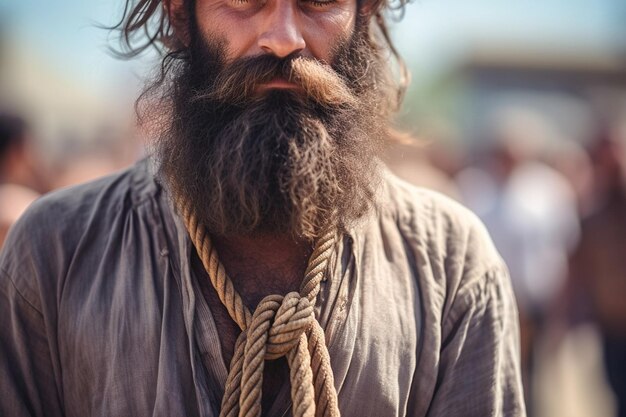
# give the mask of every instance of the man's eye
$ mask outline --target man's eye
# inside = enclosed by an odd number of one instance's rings
[[[246,5],[250,3],[250,0],[230,0],[231,4],[232,4],[235,6],[242,6]]]
[[[337,0],[305,0],[304,2],[314,7],[316,7],[320,8],[328,6],[337,2]]]

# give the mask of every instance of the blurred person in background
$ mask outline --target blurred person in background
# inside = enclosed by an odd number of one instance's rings
[[[477,213],[489,230],[499,251],[508,265],[520,313],[522,357],[522,367],[528,413],[532,415],[534,365],[538,344],[548,320],[552,304],[561,292],[568,273],[568,258],[577,242],[579,231],[578,209],[575,193],[566,178],[550,166],[542,162],[544,146],[553,140],[545,119],[533,112],[518,108],[496,114],[492,123],[486,130],[489,141],[481,157],[481,166],[472,166],[460,172],[457,179],[465,203]]]
[[[580,242],[571,259],[570,278],[566,292],[569,303],[571,319],[576,323],[586,319],[591,319],[597,324],[601,337],[606,375],[616,397],[619,417],[626,417],[626,144],[626,131],[614,124],[602,130],[591,144],[589,149],[594,171],[594,207],[582,221]]]
[[[573,190],[577,205],[579,217],[583,216],[592,209],[594,196],[593,185],[593,169],[591,160],[585,147],[581,144],[573,140],[565,138],[559,139],[555,139],[552,143],[547,145],[547,150],[543,156],[544,163],[558,171],[567,181]]]
[[[0,113],[0,249],[3,244],[9,228],[38,196],[40,191],[44,191],[31,146],[29,142],[29,132],[26,122],[20,117],[6,113]]]
[[[142,116],[158,127],[152,158],[116,175],[48,195],[33,205],[12,230],[0,260],[0,414],[15,416],[214,416],[219,415],[310,416],[521,416],[525,415],[519,365],[519,332],[515,302],[506,268],[482,224],[467,209],[432,191],[415,188],[391,175],[380,163],[381,149],[389,141],[392,115],[399,106],[406,84],[396,78],[390,57],[397,56],[387,32],[385,11],[396,4],[375,0],[279,0],[255,1],[127,0],[119,27],[132,56],[153,45],[163,51],[162,73],[143,95],[151,103]]]

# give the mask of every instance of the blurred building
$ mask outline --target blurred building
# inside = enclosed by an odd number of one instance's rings
[[[479,141],[486,139],[480,137],[481,125],[502,106],[517,105],[531,107],[552,120],[566,138],[581,142],[590,137],[594,129],[594,119],[598,112],[613,112],[626,104],[626,58],[616,51],[584,50],[569,52],[511,47],[486,46],[471,51],[451,75],[461,80],[463,94],[460,100],[459,122],[472,140]]]

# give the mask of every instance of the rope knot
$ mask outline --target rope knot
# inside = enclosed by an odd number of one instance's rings
[[[280,306],[276,312],[273,323],[269,330],[265,359],[272,360],[285,355],[295,347],[298,343],[300,336],[309,330],[315,319],[313,306],[307,298],[302,297],[296,292],[290,292],[284,297]]]

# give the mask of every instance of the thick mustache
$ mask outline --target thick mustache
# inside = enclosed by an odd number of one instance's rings
[[[238,60],[225,66],[215,79],[209,82],[207,88],[196,92],[193,97],[194,101],[209,100],[237,105],[245,104],[256,98],[259,85],[272,81],[277,78],[282,78],[300,87],[303,91],[305,96],[319,105],[332,107],[352,106],[356,104],[357,98],[348,87],[345,80],[328,65],[315,59],[298,56],[290,56],[282,59],[271,55],[263,55]]]

